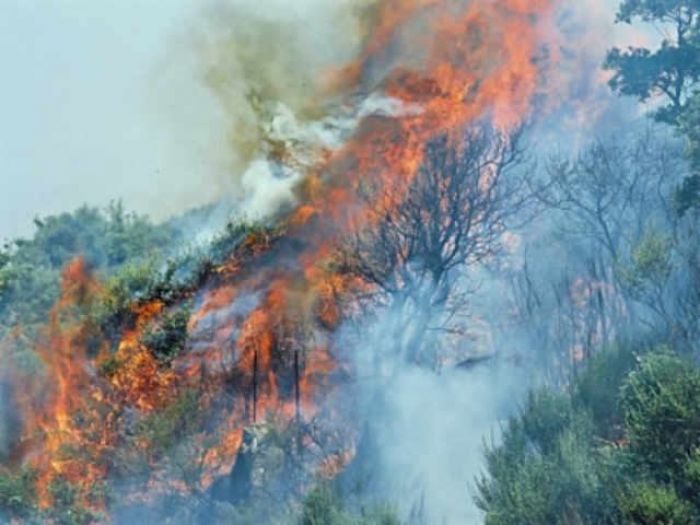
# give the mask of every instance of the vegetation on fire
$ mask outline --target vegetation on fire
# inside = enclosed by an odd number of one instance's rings
[[[497,311],[501,355],[539,371],[540,385],[485,447],[485,471],[476,481],[476,501],[488,525],[615,524],[692,524],[700,521],[700,348],[700,234],[698,221],[699,11],[686,1],[624,0],[618,19],[657,21],[676,29],[659,50],[611,50],[605,66],[615,72],[610,85],[621,94],[665,100],[651,129],[598,140],[582,150],[531,162],[538,152],[525,141],[528,129],[490,125],[476,113],[455,111],[451,87],[471,82],[472,53],[456,72],[457,55],[446,69],[459,81],[443,83],[408,73],[391,77],[387,89],[426,105],[425,114],[403,116],[411,126],[384,116],[369,123],[390,131],[388,139],[369,124],[354,140],[372,144],[332,167],[354,182],[311,179],[302,190],[309,207],[274,225],[232,221],[206,245],[187,246],[181,218],[158,226],[116,204],[103,211],[84,207],[71,214],[37,219],[35,237],[11,242],[0,253],[0,380],[0,520],[78,525],[108,520],[180,523],[295,523],[299,525],[392,525],[428,522],[419,493],[377,507],[373,479],[352,485],[333,481],[348,466],[372,465],[377,450],[365,438],[386,422],[316,401],[359,379],[346,350],[375,344],[373,359],[361,380],[374,380],[369,397],[378,414],[397,369],[406,365],[439,372],[452,365],[444,354],[474,349],[475,301],[481,280],[496,281],[508,307]],[[355,172],[381,173],[389,162],[390,176],[355,181]],[[16,429],[5,429],[4,414],[23,419]],[[525,77],[534,67],[528,54],[519,74]],[[445,42],[464,29],[448,24]],[[464,472],[464,501],[471,497],[466,487],[472,472]],[[509,233],[528,247],[509,246]],[[328,183],[328,202],[317,194]],[[324,213],[340,224],[325,224]]]
[[[499,443],[487,443],[485,472],[477,482],[477,503],[484,512],[486,524],[565,524],[569,523],[692,524],[700,521],[700,478],[697,473],[700,448],[700,369],[697,364],[700,309],[700,260],[698,256],[697,137],[698,60],[700,53],[697,37],[699,10],[693,3],[677,1],[626,0],[620,5],[618,21],[630,23],[636,19],[666,27],[665,38],[659,49],[634,48],[610,51],[605,66],[615,72],[610,85],[621,94],[662,101],[652,117],[673,127],[684,140],[687,161],[673,161],[684,156],[657,131],[640,139],[638,145],[619,149],[608,141],[595,146],[574,163],[553,164],[543,201],[567,217],[563,234],[577,236],[598,251],[590,262],[590,277],[607,284],[586,291],[588,336],[573,359],[573,374],[559,386],[550,384],[534,391],[518,413],[504,426]]]

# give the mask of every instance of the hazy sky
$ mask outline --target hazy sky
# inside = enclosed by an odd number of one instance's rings
[[[0,87],[0,239],[31,232],[32,217],[75,208],[83,203],[102,205],[115,198],[123,198],[127,206],[159,217],[204,200],[216,192],[206,187],[208,167],[197,158],[197,145],[187,147],[188,134],[172,134],[170,127],[210,127],[200,112],[203,96],[197,93],[194,78],[186,90],[187,75],[172,67],[161,67],[192,15],[194,0],[0,0],[0,63],[3,68]],[[166,105],[189,104],[192,108],[180,107],[170,122]],[[192,140],[205,141],[206,133],[192,133]],[[185,90],[192,93],[191,99],[181,96]]]
[[[32,232],[32,217],[74,209],[83,203],[103,205],[116,198],[124,199],[126,206],[159,218],[218,196],[228,180],[223,156],[216,154],[225,148],[225,126],[212,98],[202,88],[188,59],[186,34],[196,21],[203,0],[0,0],[0,62],[2,69],[0,89],[0,239]],[[611,22],[613,0],[581,0],[595,25]]]

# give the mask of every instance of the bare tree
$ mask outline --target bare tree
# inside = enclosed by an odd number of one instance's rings
[[[544,204],[563,213],[564,220],[560,222],[561,232],[593,243],[597,252],[603,249],[605,258],[610,262],[621,257],[621,250],[627,249],[641,238],[651,221],[666,221],[668,212],[667,199],[672,183],[678,176],[682,163],[678,149],[648,132],[629,143],[610,141],[597,141],[573,160],[563,157],[553,157],[547,165],[546,183],[538,188],[537,195]]]
[[[679,247],[688,243],[666,241],[680,232],[670,196],[676,183],[682,179],[688,168],[678,141],[668,140],[662,130],[652,129],[631,139],[597,141],[573,159],[563,156],[552,157],[545,166],[543,179],[530,183],[534,194],[544,209],[541,217],[549,247],[529,258],[535,267],[525,266],[514,277],[513,293],[521,315],[542,340],[559,352],[565,350],[562,361],[575,363],[571,356],[584,360],[601,347],[617,339],[636,335],[640,328],[669,330],[681,314],[672,306],[679,288],[673,284],[673,259],[680,261],[687,258],[673,255]],[[557,322],[572,339],[566,342],[547,341],[547,334],[560,333]],[[550,281],[555,271],[561,283],[548,295],[545,283]],[[535,302],[516,296],[526,292],[532,297],[533,289],[538,291]],[[549,262],[546,253],[556,253],[556,265]]]
[[[464,277],[464,267],[489,261],[499,253],[507,223],[523,210],[528,201],[527,188],[523,178],[515,169],[524,165],[524,155],[519,147],[520,131],[507,136],[482,125],[467,130],[457,145],[445,135],[426,145],[423,165],[407,189],[389,187],[368,190],[368,199],[380,203],[372,208],[372,226],[355,235],[348,243],[344,256],[345,268],[373,285],[372,300],[388,308],[392,345],[410,362],[434,365],[428,352],[431,341],[430,332],[456,330],[455,318],[464,312],[471,289]]]

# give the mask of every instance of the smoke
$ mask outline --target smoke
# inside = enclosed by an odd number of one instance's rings
[[[509,416],[529,383],[524,369],[515,366],[504,358],[505,353],[493,347],[488,338],[482,338],[462,352],[461,357],[439,371],[409,363],[396,351],[396,343],[390,336],[395,325],[404,321],[395,318],[397,314],[388,309],[379,313],[374,322],[362,325],[359,336],[356,327],[346,327],[355,339],[349,351],[357,368],[357,389],[354,393],[366,429],[358,447],[358,455],[345,480],[345,487],[362,486],[359,497],[363,505],[375,498],[378,503],[389,502],[397,509],[403,522],[458,524],[480,522],[482,517],[473,500],[476,476],[482,471],[484,447],[498,437],[498,423]],[[428,344],[445,347],[444,337],[433,337]],[[478,315],[469,324],[480,329]],[[497,327],[488,325],[490,331]]]
[[[358,377],[356,396],[365,428],[354,466],[349,470],[347,487],[364,486],[363,493],[397,505],[402,520],[452,524],[481,522],[482,518],[472,499],[475,479],[483,468],[484,443],[498,436],[498,423],[514,412],[526,388],[542,378],[529,369],[543,363],[546,358],[538,343],[552,336],[550,324],[533,337],[538,328],[509,325],[515,306],[509,303],[508,271],[497,275],[482,274],[481,302],[474,297],[472,316],[467,322],[473,334],[478,324],[486,325],[485,332],[493,334],[492,341],[482,340],[471,355],[494,355],[492,362],[465,370],[460,367],[445,368],[440,372],[408,363],[396,349],[395,326],[409,326],[406,319],[395,319],[400,314],[390,310],[380,312],[371,323],[362,323],[360,335],[349,344]],[[600,69],[607,50],[619,43],[614,24],[615,5],[586,2],[581,5],[564,5],[559,10],[555,29],[560,46],[553,50],[540,108],[545,118],[538,118],[529,131],[529,138],[537,148],[532,154],[546,156],[554,150],[572,153],[589,144],[592,138],[630,124],[637,130],[642,116],[632,101],[618,99],[607,86],[608,76]],[[555,267],[570,259],[563,241],[553,244],[546,231],[551,226],[547,223],[531,226],[522,238],[526,245],[514,248],[513,258],[507,261],[514,269],[523,267],[530,242],[550,243],[536,248],[541,260],[536,276],[545,283],[542,288],[557,286],[556,280],[562,269]],[[528,358],[518,364],[507,359],[513,353]],[[410,327],[425,325],[420,318],[410,317]],[[428,344],[439,348],[444,346],[444,341],[437,337]]]
[[[154,80],[155,95],[164,115],[172,122],[171,137],[181,149],[190,149],[200,160],[203,170],[197,175],[215,197],[232,201],[232,214],[257,219],[264,219],[294,203],[293,189],[304,171],[336,140],[332,135],[335,123],[327,121],[328,106],[335,102],[328,89],[328,79],[334,69],[355,55],[361,42],[361,20],[368,0],[345,0],[329,2],[323,0],[283,1],[229,0],[208,3],[192,17],[194,22],[171,40],[171,48],[158,70],[159,79]]]
[[[362,24],[371,13],[368,3],[308,1],[289,6],[276,2],[260,6],[246,0],[213,6],[207,13],[193,40],[202,80],[215,98],[228,129],[226,136],[227,173],[242,215],[262,219],[289,208],[295,201],[295,188],[324,153],[338,148],[363,117],[374,114],[397,115],[416,113],[421,109],[406,106],[390,98],[359,93],[366,101],[347,108],[323,80],[340,64],[353,62],[363,38]],[[369,326],[363,326],[363,336],[346,345],[357,370],[357,409],[366,425],[365,437],[359,447],[357,462],[369,461],[374,496],[397,504],[404,519],[418,515],[428,523],[461,523],[478,521],[479,515],[472,502],[470,488],[480,467],[484,441],[519,396],[519,371],[499,362],[469,370],[448,367],[441,373],[407,363],[387,335],[405,321],[391,318],[398,314],[387,309]],[[387,75],[408,67],[423,72],[426,50],[432,50],[442,60],[443,46],[420,34],[430,10],[404,26],[379,57],[364,60],[359,89],[371,91],[387,80]],[[485,51],[475,49],[474,74],[487,76],[496,61],[499,24],[486,38]],[[492,101],[511,117],[528,104],[526,99],[516,108],[506,107],[512,99],[505,95]],[[482,354],[493,354],[494,348],[480,348]],[[414,44],[427,39],[425,50]],[[451,6],[465,6],[465,2],[446,2]],[[489,8],[483,17],[497,16]],[[452,31],[464,30],[450,25]],[[526,73],[532,71],[525,61]]]
[[[438,375],[428,370],[415,367],[404,367],[386,387],[381,424],[377,426],[377,438],[382,445],[379,449],[380,478],[387,491],[388,501],[397,501],[404,516],[419,512],[425,523],[461,524],[478,522],[480,517],[472,499],[475,476],[482,470],[484,446],[497,429],[497,422],[509,415],[515,400],[520,398],[516,380],[517,372],[512,369],[483,365],[471,371],[452,369]]]
[[[188,53],[172,55],[174,62],[184,57],[216,104],[207,109],[224,133],[211,144],[220,192],[230,198],[233,213],[260,220],[288,211],[295,203],[297,187],[324,156],[342,145],[364,117],[377,114],[392,115],[418,114],[421,110],[377,94],[349,108],[324,81],[338,64],[351,63],[365,37],[363,25],[371,13],[371,2],[312,0],[302,2],[238,0],[209,6],[183,44]],[[454,363],[440,372],[406,362],[391,338],[396,326],[407,325],[407,319],[394,319],[399,313],[387,309],[362,326],[346,343],[357,372],[356,395],[366,431],[357,459],[372,462],[374,496],[397,503],[403,518],[419,517],[428,523],[468,523],[480,521],[469,491],[481,467],[484,440],[497,431],[497,422],[511,412],[527,383],[524,371],[496,357],[492,363],[470,367],[472,357],[501,356],[517,342],[504,332],[498,334],[499,348],[488,338],[481,338]],[[540,140],[555,131],[573,144],[625,112],[616,110],[599,70],[603,46],[590,33],[568,30],[570,42],[564,46],[549,93],[562,97],[555,101],[552,119],[534,130]],[[227,321],[259,311],[264,322],[249,334],[252,343],[274,323],[274,308],[252,292],[206,318],[190,336],[192,349],[200,351],[220,324],[232,329],[217,331],[216,348],[228,348],[239,335]],[[421,62],[420,49],[414,55],[423,20],[417,19],[388,46],[388,59],[367,60],[366,89],[384,81],[385,70]],[[472,311],[470,332],[500,332],[507,312],[503,303]],[[505,95],[485,100],[522,119],[530,108],[527,95],[522,102]],[[484,59],[475,61],[475,69],[489,71],[501,40],[491,34]],[[455,121],[463,123],[487,113],[492,107],[483,107]],[[484,292],[493,295],[500,294],[499,283],[491,282]],[[439,336],[428,342],[439,349],[444,343]],[[419,327],[430,323],[415,317],[408,319]],[[0,387],[0,425],[5,418]],[[236,276],[236,286],[245,289],[244,277]],[[518,66],[531,70],[530,56]],[[430,132],[415,139],[418,149]],[[448,112],[435,112],[440,119],[449,120]],[[563,23],[579,16],[562,14]],[[412,86],[418,93],[432,86]],[[202,185],[214,184],[203,175]],[[221,208],[216,206],[214,215],[221,216]],[[0,426],[0,457],[3,438]],[[309,259],[322,258],[314,252]],[[191,228],[202,231],[201,223]],[[570,136],[560,130],[572,129]]]

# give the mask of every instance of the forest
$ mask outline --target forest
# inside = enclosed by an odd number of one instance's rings
[[[13,524],[258,523],[312,525],[402,525],[483,523],[487,525],[694,525],[700,521],[700,4],[693,0],[624,0],[616,3],[616,25],[656,29],[651,44],[610,47],[594,73],[623,113],[573,143],[554,108],[546,119],[546,77],[558,71],[544,20],[561,7],[551,0],[393,1],[366,2],[361,19],[367,24],[358,58],[339,70],[327,107],[297,107],[268,74],[240,101],[255,118],[254,137],[235,135],[241,119],[232,122],[235,147],[255,149],[249,170],[256,175],[263,159],[271,177],[293,185],[293,199],[265,216],[231,211],[223,223],[211,224],[221,202],[190,209],[161,223],[129,210],[128,201],[35,218],[31,237],[7,240],[0,251],[0,522]],[[236,98],[217,63],[206,78],[215,96]],[[256,20],[249,31],[268,31],[270,22]],[[236,49],[235,35],[221,49]],[[564,138],[551,148],[551,134]]]

